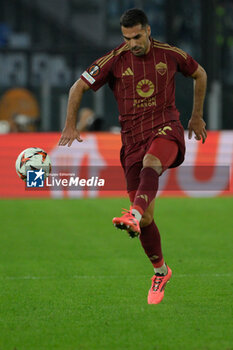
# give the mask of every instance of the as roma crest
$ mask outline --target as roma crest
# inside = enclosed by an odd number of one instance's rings
[[[157,71],[160,75],[164,75],[167,71],[167,64],[166,64],[162,62],[158,63],[155,67]]]

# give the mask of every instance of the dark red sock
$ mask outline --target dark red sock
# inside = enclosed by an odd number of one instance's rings
[[[137,209],[141,214],[143,214],[149,205],[150,203],[155,197],[158,190],[158,180],[159,176],[158,174],[153,168],[149,167],[146,167],[141,170],[140,177],[140,183],[134,199],[133,208]]]
[[[141,228],[140,240],[145,252],[150,260],[154,267],[160,267],[163,265],[164,261],[162,252],[160,234],[158,229],[154,221],[154,219],[149,226]]]

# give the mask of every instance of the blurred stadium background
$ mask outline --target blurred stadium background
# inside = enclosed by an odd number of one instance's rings
[[[35,0],[2,0],[0,4],[0,120],[7,120],[10,124],[12,131],[27,128],[40,131],[60,131],[64,124],[65,112],[68,90],[73,83],[93,60],[122,42],[119,25],[119,17],[125,9],[132,7],[140,7],[147,12],[152,28],[152,33],[155,38],[177,46],[187,51],[204,66],[208,74],[208,92],[205,110],[208,130],[233,129],[232,111],[233,107],[233,0],[192,0],[188,1],[182,0],[177,1],[167,0],[84,0],[49,0],[45,1]],[[88,92],[83,102],[83,106],[92,108],[103,120],[101,129],[108,130],[118,125],[116,104],[108,88],[104,87],[96,94]],[[187,126],[192,98],[192,82],[182,77],[177,77],[177,104],[181,112],[183,126]],[[24,116],[31,117],[34,125],[26,126],[27,120]],[[6,123],[1,123],[2,132],[9,130]],[[25,103],[30,104],[27,116]]]
[[[0,334],[0,350],[91,350],[217,350],[232,350],[232,226],[233,172],[229,183],[229,176],[233,160],[233,0],[0,0],[0,242],[0,297],[1,301]],[[115,230],[111,223],[112,217],[119,214],[122,207],[128,207],[124,184],[121,191],[97,193],[93,191],[26,191],[24,182],[15,173],[15,160],[23,149],[34,146],[44,148],[51,157],[53,165],[66,164],[86,169],[97,163],[110,170],[111,180],[120,176],[119,152],[121,144],[119,132],[117,106],[107,85],[96,93],[88,92],[82,101],[84,143],[74,142],[71,148],[56,146],[64,123],[69,88],[90,63],[121,42],[119,18],[123,11],[132,7],[141,7],[148,15],[154,37],[186,50],[203,65],[208,74],[208,88],[205,106],[205,118],[209,132],[207,142],[203,145],[193,139],[187,142],[187,161],[192,171],[183,179],[179,168],[161,178],[160,194],[167,197],[171,195],[167,187],[174,183],[172,198],[157,198],[156,203],[156,221],[161,231],[165,258],[173,270],[173,278],[166,291],[165,301],[155,308],[147,305],[146,297],[153,271],[137,240],[129,240],[127,236]],[[177,79],[177,105],[181,113],[181,121],[186,129],[192,106],[192,80],[179,75]],[[190,191],[189,184],[201,186],[202,191]],[[200,173],[196,170],[198,165],[212,165]],[[227,165],[227,174],[221,172],[221,165]],[[210,184],[215,191],[204,191]],[[87,125],[86,118],[97,121]]]

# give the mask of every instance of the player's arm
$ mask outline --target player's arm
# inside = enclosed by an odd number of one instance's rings
[[[60,137],[59,144],[60,146],[64,146],[68,144],[68,147],[70,147],[75,139],[80,142],[82,142],[83,141],[80,136],[78,129],[76,129],[77,118],[77,114],[83,95],[86,91],[90,89],[90,88],[82,79],[78,79],[73,85],[70,89],[69,94],[68,102],[66,119],[65,126],[62,132],[61,139]]]
[[[193,131],[194,132],[196,140],[201,140],[202,138],[202,143],[204,143],[206,139],[207,135],[205,127],[206,125],[205,121],[203,119],[203,110],[204,102],[206,91],[207,79],[207,75],[204,69],[204,68],[199,65],[196,71],[192,74],[192,78],[194,79],[194,93],[193,108],[191,117],[188,124],[188,136],[190,140],[192,136]]]

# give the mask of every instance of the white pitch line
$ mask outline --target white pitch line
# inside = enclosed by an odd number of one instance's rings
[[[0,280],[42,280],[63,279],[94,279],[92,278],[99,279],[116,279],[123,278],[127,279],[132,278],[132,279],[139,278],[144,278],[148,277],[144,275],[137,276],[139,275],[128,275],[124,276],[120,275],[110,275],[112,276],[104,275],[75,275],[71,276],[66,276],[61,278],[60,276],[0,276]],[[220,277],[233,277],[233,273],[215,274],[200,274],[194,273],[196,274],[173,274],[172,278],[199,277],[209,277],[213,278]]]

